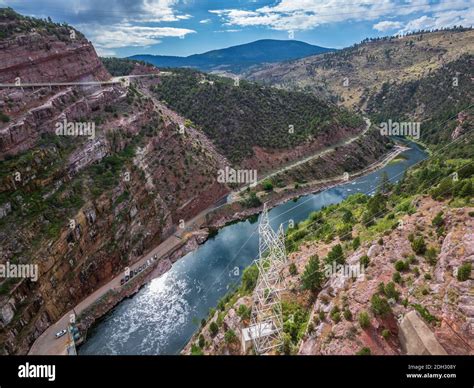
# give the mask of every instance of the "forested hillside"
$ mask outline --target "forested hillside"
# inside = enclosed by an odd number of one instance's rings
[[[362,130],[364,123],[361,117],[330,105],[311,95],[265,87],[244,81],[236,82],[230,79],[207,75],[193,70],[183,69],[176,69],[173,76],[162,78],[162,82],[153,89],[156,96],[182,115],[201,127],[207,135],[211,137],[226,156],[236,164],[253,155],[253,147],[258,146],[263,148],[286,149],[321,136],[336,133],[342,129],[353,131]]]
[[[389,83],[384,83],[379,93],[370,98],[367,104],[367,111],[373,115],[374,123],[388,120],[399,121],[417,120],[421,121],[421,136],[423,140],[431,144],[439,144],[452,140],[455,129],[459,125],[459,134],[473,127],[472,112],[473,114],[474,92],[472,81],[474,74],[474,56],[466,54],[456,60],[435,71],[426,77],[401,84]]]

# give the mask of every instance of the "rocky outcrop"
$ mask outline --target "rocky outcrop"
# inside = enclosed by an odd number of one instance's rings
[[[318,321],[313,332],[304,339],[300,348],[300,354],[354,354],[362,348],[369,348],[373,354],[474,354],[473,308],[474,304],[474,279],[459,281],[455,274],[460,265],[467,262],[474,263],[473,219],[469,214],[470,208],[452,209],[429,198],[420,198],[417,202],[417,212],[403,218],[403,228],[394,229],[379,242],[374,241],[364,245],[346,259],[348,265],[358,265],[360,257],[366,254],[370,257],[370,263],[364,275],[353,279],[339,274],[332,275],[319,294],[313,307],[313,316],[322,311],[328,316],[335,306],[348,308],[354,320],[342,320],[338,322],[328,319]],[[410,259],[410,273],[403,272],[404,281],[395,286],[400,295],[398,301],[389,299],[392,313],[384,317],[373,315],[370,309],[372,295],[379,293],[380,284],[392,281],[396,261]],[[439,246],[439,255],[434,266],[423,257],[414,255],[408,236],[414,233],[423,233],[427,245],[434,247]],[[440,210],[444,212],[446,235],[438,238],[433,232],[432,219]],[[362,329],[355,319],[362,311],[370,314],[370,325]],[[301,260],[315,253],[325,256],[321,249],[305,251],[302,247]],[[389,336],[383,339],[383,331]],[[424,314],[420,317],[415,309]]]

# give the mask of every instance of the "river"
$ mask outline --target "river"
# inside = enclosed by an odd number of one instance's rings
[[[210,308],[215,306],[231,287],[239,283],[242,272],[258,255],[258,216],[231,224],[220,229],[216,235],[175,263],[170,271],[148,283],[134,296],[124,300],[95,324],[89,331],[87,340],[79,349],[78,353],[82,355],[136,355],[177,354],[182,350],[198,327],[201,319],[207,316]],[[275,230],[282,222],[286,227],[290,219],[296,223],[307,218],[310,213],[323,207],[340,202],[352,194],[360,192],[370,194],[378,185],[381,175],[385,170],[392,182],[399,181],[406,169],[424,159],[428,155],[415,144],[410,142],[410,150],[401,153],[406,159],[390,164],[379,170],[342,185],[318,193],[303,196],[295,200],[291,200],[270,210],[269,215],[272,226]]]

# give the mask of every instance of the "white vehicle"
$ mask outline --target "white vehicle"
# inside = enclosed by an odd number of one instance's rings
[[[68,330],[64,329],[60,331],[55,334],[55,338],[59,338],[66,334],[68,332],[66,331]]]

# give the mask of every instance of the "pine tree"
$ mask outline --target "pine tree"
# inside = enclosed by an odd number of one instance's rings
[[[304,289],[314,291],[320,288],[324,279],[324,275],[320,270],[319,257],[316,255],[311,256],[302,276],[302,283]]]

